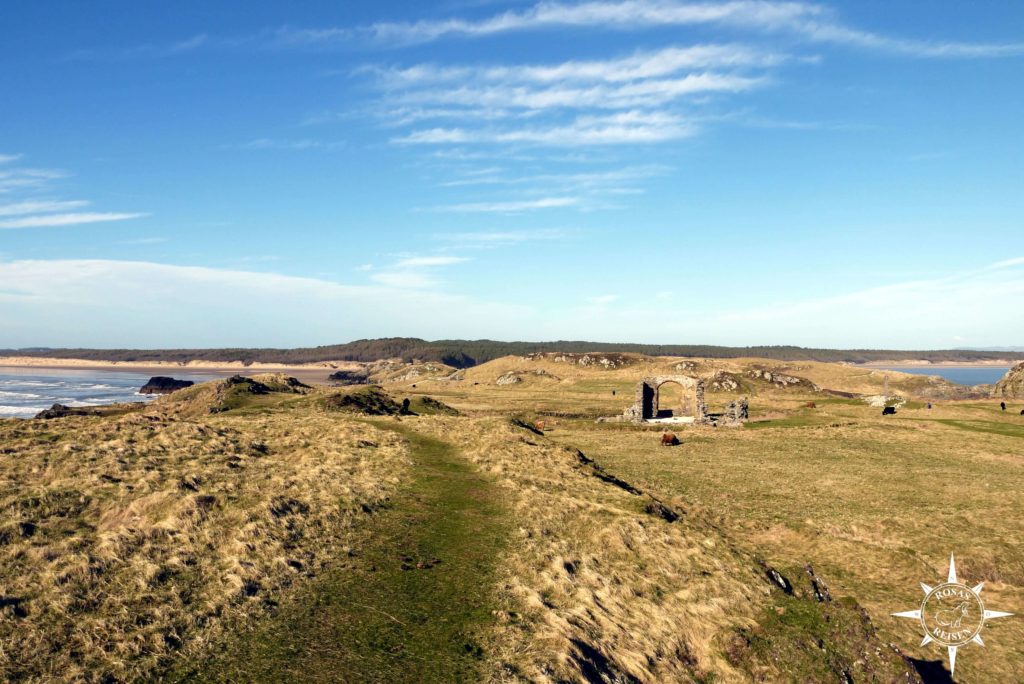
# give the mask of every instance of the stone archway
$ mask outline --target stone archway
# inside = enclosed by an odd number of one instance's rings
[[[704,398],[704,384],[701,379],[682,375],[672,375],[668,376],[656,376],[645,378],[637,385],[634,404],[625,413],[626,418],[635,422],[657,419],[662,408],[660,404],[660,388],[667,383],[674,383],[680,385],[683,389],[683,401],[682,412],[692,415],[694,422],[700,424],[708,422],[707,410]]]

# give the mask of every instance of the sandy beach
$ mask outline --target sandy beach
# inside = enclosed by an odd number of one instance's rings
[[[241,362],[216,362],[197,360],[186,362],[109,362],[75,359],[28,357],[0,357],[0,368],[27,368],[50,369],[118,371],[145,373],[174,377],[174,371],[194,373],[198,372],[229,376],[234,375],[250,376],[265,373],[285,373],[307,383],[316,384],[325,384],[329,375],[337,370],[358,368],[360,364],[347,362],[320,362],[312,364],[290,365],[259,363],[245,364]]]

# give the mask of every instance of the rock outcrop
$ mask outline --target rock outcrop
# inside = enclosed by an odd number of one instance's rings
[[[170,377],[162,376],[153,376],[139,391],[140,394],[148,395],[157,394],[169,394],[178,390],[193,386],[195,383],[189,380],[178,380]]]
[[[814,391],[820,391],[819,387],[805,378],[789,375],[776,370],[760,368],[756,368],[747,372],[747,375],[754,380],[770,384],[779,389],[799,388]]]
[[[48,409],[42,411],[35,416],[36,419],[50,419],[61,418],[69,416],[85,416],[100,415],[99,410],[92,408],[72,407],[58,403],[55,403]]]
[[[553,381],[558,381],[561,379],[543,369],[537,369],[532,371],[510,371],[503,374],[495,380],[495,384],[501,386],[521,383],[526,379],[535,378]]]
[[[992,397],[1006,398],[1013,399],[1024,398],[1024,362],[1020,362],[1011,368],[998,382],[995,386],[992,393]]]
[[[369,384],[369,371],[364,368],[355,370],[340,370],[330,375],[327,380],[346,385]]]

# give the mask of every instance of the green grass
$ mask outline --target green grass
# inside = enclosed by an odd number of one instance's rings
[[[994,434],[1011,437],[1024,438],[1024,425],[1018,425],[991,421],[944,419],[937,419],[933,421],[961,429],[976,432]]]
[[[810,414],[799,414],[783,418],[764,420],[756,420],[743,424],[744,429],[787,428],[813,427],[827,425],[836,422],[836,420]]]
[[[271,682],[468,682],[478,680],[493,608],[494,562],[504,543],[505,516],[489,480],[456,453],[454,446],[415,433],[411,428],[390,422],[372,421],[376,426],[400,431],[412,444],[413,481],[397,493],[388,507],[377,512],[352,555],[303,590],[250,633],[238,635],[174,673],[172,680]]]

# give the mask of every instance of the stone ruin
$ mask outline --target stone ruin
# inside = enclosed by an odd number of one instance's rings
[[[704,383],[701,379],[683,375],[672,375],[668,376],[657,376],[645,378],[637,385],[634,404],[624,412],[624,419],[633,422],[640,422],[667,417],[692,416],[695,424],[704,424],[709,422],[704,395]],[[660,387],[667,383],[675,383],[683,388],[683,403],[677,414],[675,409],[662,409],[660,402]]]
[[[727,405],[724,412],[720,414],[709,414],[705,400],[705,387],[703,379],[682,375],[646,377],[637,385],[634,404],[625,411],[621,420],[638,423],[667,418],[691,418],[694,424],[704,425],[739,426],[749,419],[749,404],[746,397],[740,397]],[[680,408],[663,409],[660,400],[660,388],[666,383],[675,383],[683,388],[683,400]]]
[[[731,426],[737,426],[747,422],[749,415],[749,404],[746,397],[741,397],[727,405],[723,414],[710,417],[716,425]]]

